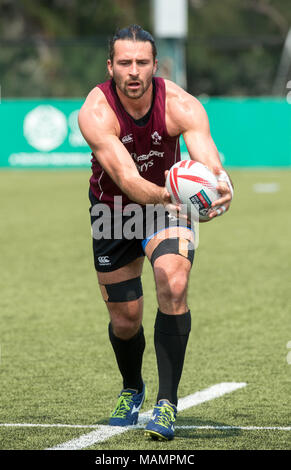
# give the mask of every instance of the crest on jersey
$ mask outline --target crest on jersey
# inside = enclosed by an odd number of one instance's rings
[[[162,144],[161,143],[162,138],[157,131],[154,131],[154,132],[151,137],[152,137],[153,141],[153,144],[158,145]]]

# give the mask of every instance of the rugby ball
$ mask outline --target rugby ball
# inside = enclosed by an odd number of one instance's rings
[[[211,204],[221,197],[216,188],[218,183],[216,176],[203,164],[190,160],[184,160],[178,162],[171,167],[166,178],[166,187],[172,199],[173,203],[177,203],[183,207],[187,212],[201,221],[206,221],[210,220],[208,214]]]

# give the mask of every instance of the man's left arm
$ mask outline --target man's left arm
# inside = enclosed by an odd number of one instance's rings
[[[183,129],[182,133],[191,159],[199,162],[205,165],[217,176],[218,182],[217,188],[222,197],[211,206],[217,207],[210,212],[210,219],[222,214],[229,209],[231,201],[233,197],[233,185],[228,174],[222,166],[217,148],[211,136],[209,122],[207,114],[202,104],[188,93],[184,103],[184,112]],[[181,113],[181,103],[179,107]]]

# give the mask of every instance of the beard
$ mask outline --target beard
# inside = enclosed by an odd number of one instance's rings
[[[153,75],[152,75],[145,81],[139,80],[141,79],[133,80],[134,79],[123,81],[122,78],[115,74],[113,74],[113,78],[118,89],[127,97],[131,99],[138,99],[142,97],[148,89],[150,86],[152,82]],[[135,89],[130,87],[130,84],[136,84],[139,86]]]

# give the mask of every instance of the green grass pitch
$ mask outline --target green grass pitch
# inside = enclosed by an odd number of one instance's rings
[[[192,326],[179,393],[180,398],[221,382],[247,382],[247,387],[186,410],[178,415],[176,437],[170,444],[146,440],[141,429],[129,431],[90,448],[95,450],[122,449],[194,450],[203,449],[291,449],[291,431],[268,429],[251,430],[237,429],[185,429],[178,426],[232,426],[285,427],[291,425],[290,402],[291,366],[287,360],[291,338],[290,310],[291,232],[290,202],[291,198],[291,170],[230,170],[235,186],[235,196],[230,213],[200,227],[200,242],[195,257],[188,294],[192,317]],[[0,244],[1,282],[0,310],[1,318],[0,341],[0,423],[71,424],[106,424],[121,388],[121,381],[107,336],[108,314],[100,295],[94,271],[90,235],[88,189],[89,171],[1,171],[0,176],[1,216]],[[46,449],[92,431],[78,428],[0,427],[0,449]],[[154,407],[157,390],[157,374],[153,340],[153,327],[156,311],[155,291],[150,264],[146,261],[143,276],[145,305],[144,310],[144,323],[147,345],[144,357],[143,375],[148,387],[148,398],[143,411]],[[277,183],[279,191],[271,193],[256,193],[253,188],[255,183]]]

